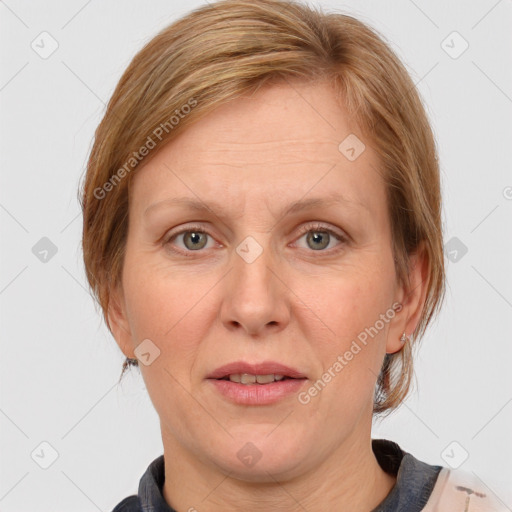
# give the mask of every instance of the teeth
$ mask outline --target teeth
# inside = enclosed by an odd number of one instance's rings
[[[260,384],[265,384],[284,379],[284,375],[275,374],[259,375],[254,375],[243,373],[245,374],[233,374],[229,375],[229,379],[231,382],[240,383],[248,385],[257,383]]]
[[[268,375],[260,375],[256,376],[256,381],[260,384],[266,384],[272,382],[274,382],[274,374],[270,374]]]
[[[241,377],[241,381],[239,381],[243,384],[254,384],[256,381],[256,376],[248,374],[242,374]]]

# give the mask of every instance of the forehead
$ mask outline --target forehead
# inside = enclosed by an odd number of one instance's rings
[[[380,174],[378,158],[369,141],[365,140],[356,124],[352,121],[343,105],[338,102],[330,85],[325,82],[307,84],[294,82],[274,85],[259,90],[252,95],[236,99],[218,108],[191,126],[162,148],[149,162],[136,170],[133,186],[133,207],[144,211],[154,203],[180,197],[207,204],[211,201],[229,204],[241,210],[264,204],[271,210],[280,210],[287,204],[303,199],[342,195],[346,203],[360,204],[377,216],[381,212],[379,201],[385,201],[384,185]],[[355,159],[347,157],[346,149],[352,149],[357,152]]]

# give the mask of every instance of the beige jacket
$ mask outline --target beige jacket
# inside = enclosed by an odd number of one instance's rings
[[[444,467],[439,474],[436,484],[429,499],[422,512],[510,512],[511,509],[506,506],[503,502],[474,475],[468,472],[459,469],[454,470]]]

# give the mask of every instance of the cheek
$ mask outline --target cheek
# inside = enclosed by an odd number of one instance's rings
[[[127,259],[123,284],[125,288],[126,305],[133,341],[135,345],[146,339],[152,340],[160,350],[166,365],[179,366],[185,370],[195,354],[199,342],[204,336],[213,310],[206,294],[213,284],[203,279],[194,278],[192,274],[176,272],[160,262],[154,263],[146,255],[139,258]],[[176,360],[181,363],[175,365]]]
[[[306,338],[314,345],[313,349],[321,363],[323,372],[321,379],[334,383],[328,385],[329,392],[348,398],[361,395],[364,388],[370,395],[385,353],[385,344],[389,324],[393,295],[393,283],[387,276],[391,275],[377,265],[366,265],[364,271],[339,272],[314,281],[308,280],[296,288],[297,294],[307,306],[297,317]],[[389,319],[382,320],[388,312]]]
[[[393,301],[393,283],[389,277],[389,273],[377,265],[367,265],[363,268],[344,269],[321,276],[304,280],[297,280],[293,288],[304,309],[304,314],[299,314],[299,317],[311,319],[305,326],[316,331],[310,333],[310,339],[319,339],[318,328],[326,335],[322,339],[327,345],[343,347],[347,343],[356,337],[367,328],[374,325],[377,320],[390,309]],[[309,309],[310,313],[306,314]]]
[[[158,356],[147,366],[138,364],[152,402],[160,417],[171,417],[178,411],[193,418],[199,414],[197,405],[185,389],[189,389],[191,376],[200,346],[200,340],[204,338],[207,327],[204,308],[207,303],[203,287],[197,288],[198,283],[191,284],[192,280],[159,265],[154,265],[143,258],[138,261],[127,261],[124,281],[126,306],[133,343],[135,347],[148,338],[158,349]],[[186,434],[175,432],[178,437]],[[177,423],[174,428],[181,428]]]

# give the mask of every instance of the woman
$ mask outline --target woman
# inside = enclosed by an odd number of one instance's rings
[[[417,92],[403,65],[374,31],[350,16],[322,13],[295,2],[226,0],[199,8],[162,31],[137,54],[119,82],[95,136],[82,193],[84,259],[90,285],[102,307],[107,324],[129,364],[138,365],[160,420],[164,453],[150,465],[140,481],[139,492],[117,504],[114,511],[323,510],[349,511],[502,510],[495,499],[466,473],[424,463],[389,440],[371,440],[372,415],[393,411],[407,395],[412,374],[412,351],[441,305],[444,289],[444,273],[439,172],[434,138]]]

